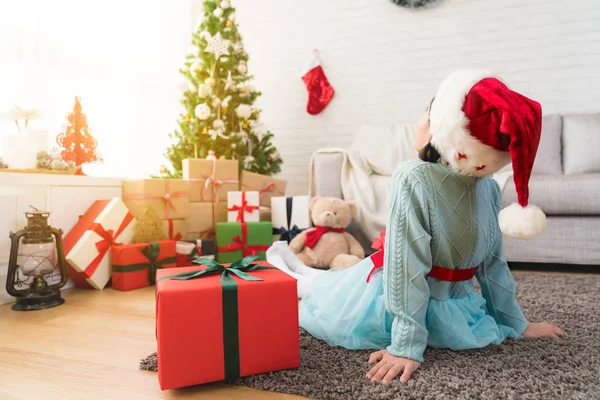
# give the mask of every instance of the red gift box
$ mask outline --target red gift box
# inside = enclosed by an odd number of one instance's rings
[[[176,267],[176,241],[165,240],[149,243],[139,243],[123,245],[114,245],[112,251],[112,285],[113,289],[124,291],[132,290],[153,285],[156,280],[156,270],[164,268],[171,268]]]
[[[212,260],[205,260],[207,267],[197,266],[158,271],[156,288],[158,376],[161,389],[165,390],[225,380],[232,381],[239,377],[298,367],[300,363],[297,288],[296,280],[283,272],[262,262],[268,269],[242,271],[236,267],[243,259],[226,268]]]

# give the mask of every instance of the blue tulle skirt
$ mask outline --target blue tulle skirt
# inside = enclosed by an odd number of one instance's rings
[[[310,294],[300,301],[300,326],[315,337],[324,341],[333,346],[339,346],[349,349],[386,349],[391,343],[391,331],[393,319],[385,307],[383,280],[381,270],[375,273],[367,284],[366,279],[373,265],[369,257],[354,266],[343,270],[329,270],[316,278]],[[467,296],[439,301],[432,298],[429,302],[425,324],[428,331],[428,346],[458,350],[481,348],[491,344],[499,344],[509,337],[517,338],[521,337],[515,330],[507,326],[499,325],[488,313],[485,300],[474,288]]]

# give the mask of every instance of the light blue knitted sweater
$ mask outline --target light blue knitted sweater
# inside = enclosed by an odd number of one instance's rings
[[[499,229],[497,217],[501,207],[501,195],[499,186],[493,179],[463,176],[441,165],[416,160],[402,163],[394,173],[390,197],[386,238],[383,277],[384,296],[386,309],[393,318],[391,344],[387,349],[390,354],[422,361],[425,348],[428,343],[428,330],[425,323],[431,301],[440,304],[446,300],[464,298],[473,292],[473,282],[444,282],[426,276],[433,265],[454,269],[479,267],[476,277],[479,282],[488,313],[499,324],[513,329],[521,336],[528,324],[515,296],[515,283],[502,253],[502,235]]]

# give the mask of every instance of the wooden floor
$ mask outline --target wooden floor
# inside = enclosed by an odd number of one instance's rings
[[[233,387],[222,384],[213,384],[165,392],[160,390],[156,373],[137,370],[140,359],[156,351],[154,287],[128,292],[120,292],[109,289],[102,291],[73,289],[64,291],[65,304],[51,309],[32,312],[19,312],[11,310],[10,305],[0,306],[0,400],[50,400],[87,399],[134,400],[157,399],[262,399],[266,400],[285,399],[300,399],[300,397],[258,391],[242,387]]]

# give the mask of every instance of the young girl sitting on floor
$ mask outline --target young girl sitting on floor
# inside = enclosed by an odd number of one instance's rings
[[[552,324],[528,322],[515,297],[515,283],[502,253],[502,233],[524,239],[532,239],[546,228],[545,214],[534,205],[528,205],[528,183],[541,133],[541,105],[511,90],[499,80],[482,71],[465,70],[454,73],[443,81],[426,113],[418,123],[415,144],[420,160],[403,162],[395,171],[391,189],[382,268],[376,269],[370,257],[345,270],[318,271],[304,266],[283,242],[276,242],[267,254],[268,261],[296,277],[302,297],[300,304],[300,325],[312,335],[332,345],[353,349],[375,349],[368,362],[374,365],[366,375],[373,381],[391,382],[399,374],[404,383],[421,364],[426,346],[456,350],[480,348],[501,343],[507,338],[556,338],[565,332]],[[512,161],[518,202],[502,210],[500,187],[490,176]],[[478,280],[482,295],[475,291],[473,277]]]

